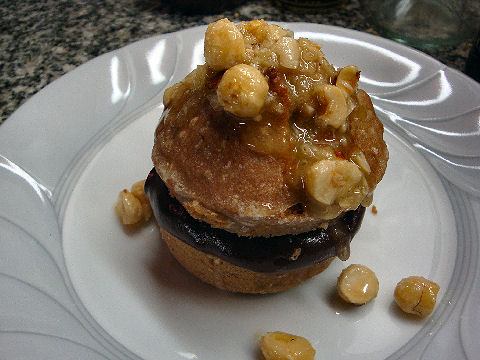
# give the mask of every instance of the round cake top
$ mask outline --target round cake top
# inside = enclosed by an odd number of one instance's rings
[[[385,172],[388,153],[383,137],[383,126],[376,116],[368,94],[357,88],[360,72],[356,66],[348,66],[337,70],[327,61],[319,45],[307,39],[295,39],[292,32],[261,20],[240,23],[236,25],[225,18],[209,25],[205,35],[205,64],[198,67],[183,80],[165,91],[164,99],[165,111],[156,133],[152,157],[157,171],[173,194],[193,217],[229,231],[248,236],[266,236],[305,232],[323,226],[346,211],[369,204],[375,187]]]

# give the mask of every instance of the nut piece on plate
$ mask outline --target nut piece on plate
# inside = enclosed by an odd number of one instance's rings
[[[152,211],[149,200],[144,191],[145,180],[141,180],[133,184],[129,192],[126,188],[119,193],[118,198],[114,206],[114,209],[118,217],[123,225],[139,225],[149,220],[152,215]]]
[[[423,277],[416,276],[412,276],[403,279],[398,283],[395,289],[394,294],[395,301],[397,304],[404,312],[422,317],[427,317],[434,309],[436,302],[437,295],[440,289],[438,284]]]
[[[282,332],[269,332],[261,338],[259,343],[261,351],[265,359],[266,360],[313,360],[315,355],[315,351],[309,341],[302,337]]]
[[[347,302],[356,305],[363,305],[376,297],[379,289],[379,284],[378,279],[373,271],[364,265],[352,264],[343,270],[337,281],[337,290],[340,297]]]

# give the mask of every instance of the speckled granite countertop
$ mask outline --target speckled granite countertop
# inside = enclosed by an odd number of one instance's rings
[[[215,14],[191,15],[182,14],[165,5],[166,1],[142,0],[24,0],[20,1],[0,0],[0,115],[0,124],[26,100],[49,83],[81,64],[104,53],[151,36],[209,23],[223,17],[238,20],[250,20],[256,18],[263,18],[270,21],[300,21],[333,25],[374,33],[357,0],[349,0],[341,7],[312,14],[298,14],[282,10],[269,1],[244,1],[239,5]],[[471,44],[465,42],[457,47],[430,52],[430,55],[449,66],[463,71]]]

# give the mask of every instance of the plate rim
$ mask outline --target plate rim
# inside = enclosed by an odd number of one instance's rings
[[[29,112],[30,103],[39,96],[43,96],[46,92],[53,91],[60,82],[68,81],[70,77],[75,76],[95,65],[99,58],[103,58],[135,46],[141,46],[145,44],[149,41],[180,36],[184,36],[190,32],[196,33],[206,28],[206,25],[201,25],[171,33],[157,35],[136,41],[120,48],[101,55],[88,61],[63,75],[46,86],[27,100],[24,104],[14,111],[0,127],[0,134],[3,136],[12,136],[9,132],[16,131],[14,128],[19,126],[17,122],[15,125],[7,125],[20,120],[24,114]],[[393,45],[408,52],[413,51],[416,55],[429,61],[432,61],[443,67],[448,67],[432,57],[422,52],[409,47],[375,35],[362,32],[358,30],[348,29],[342,27],[322,24],[314,24],[302,22],[271,22],[290,28],[292,24],[299,27],[317,27],[319,30],[315,32],[327,33],[330,28],[335,32],[359,34],[364,39],[382,43],[389,45]],[[136,109],[139,112],[135,114],[124,114],[125,120],[123,125],[118,127],[117,131],[128,125],[140,113],[149,111],[151,104],[145,104]],[[448,195],[455,194],[455,201],[461,201],[471,209],[470,197],[460,190],[454,189],[451,191],[446,191]],[[464,81],[470,81],[480,89],[480,85],[456,69],[448,68],[462,75]],[[440,173],[439,176],[445,186],[453,186],[443,178]],[[478,258],[474,258],[475,262],[475,266],[473,276],[475,276],[478,266]],[[471,221],[475,221],[475,225],[479,226],[474,216],[471,216]],[[169,85],[174,75],[166,84],[164,88]],[[445,320],[445,322],[453,311],[453,307]],[[51,198],[51,194],[46,193],[47,197]],[[60,218],[60,225],[64,221]],[[456,262],[459,261],[457,253],[457,258]],[[26,122],[27,118],[22,121]],[[472,241],[472,246],[475,245]],[[452,197],[450,201],[452,204]]]

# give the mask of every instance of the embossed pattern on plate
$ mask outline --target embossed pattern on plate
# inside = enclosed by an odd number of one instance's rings
[[[94,277],[86,278],[99,293],[88,293],[90,288],[79,282],[85,275],[78,266],[89,265],[70,251],[81,244],[88,257],[91,235],[85,243],[65,243],[65,217],[74,203],[99,209],[111,208],[114,199],[103,197],[100,203],[94,198],[72,202],[72,193],[77,192],[80,178],[89,176],[87,171],[119,137],[150,143],[153,138],[128,133],[141,125],[153,128],[159,112],[163,88],[181,78],[202,61],[204,27],[143,40],[88,62],[46,87],[19,109],[0,128],[0,296],[0,358],[28,357],[34,353],[40,358],[63,359],[73,354],[78,359],[149,359],[151,345],[136,327],[129,329],[137,341],[126,343],[113,325],[122,327],[122,313],[114,320],[115,308],[98,313],[101,302],[91,304],[95,296],[111,296]],[[442,295],[437,311],[425,323],[415,323],[412,335],[386,349],[381,343],[363,341],[361,336],[344,345],[341,340],[349,339],[339,335],[337,344],[323,343],[327,339],[305,334],[318,346],[328,346],[331,353],[338,351],[338,358],[382,358],[390,354],[391,359],[424,358],[474,358],[476,347],[469,334],[480,332],[478,321],[467,321],[478,309],[478,302],[469,297],[471,287],[479,282],[478,250],[479,204],[475,195],[480,195],[480,118],[480,86],[461,74],[414,50],[375,36],[335,27],[310,24],[293,23],[283,25],[322,44],[328,59],[338,67],[356,63],[362,71],[361,86],[370,93],[379,116],[387,127],[392,142],[407,144],[400,161],[408,161],[408,152],[420,163],[422,155],[438,172],[425,168],[425,181],[416,184],[420,171],[401,175],[405,183],[422,187],[423,194],[404,194],[410,203],[399,203],[406,213],[417,199],[436,199],[434,204],[425,203],[453,225],[423,250],[431,259],[424,269],[420,258],[410,255],[411,267],[442,275]],[[289,308],[294,316],[311,319],[308,310],[326,307],[324,319],[340,316],[350,324],[352,331],[377,318],[379,308],[388,321],[408,328],[413,325],[387,306],[388,292],[369,306],[355,313],[318,294],[323,290],[328,294],[329,285],[315,280],[291,292],[259,300],[219,293],[217,301],[203,295],[212,293],[175,267],[163,273],[162,284],[147,295],[142,282],[142,271],[125,274],[133,280],[127,292],[117,294],[160,310],[151,321],[173,340],[162,348],[166,357],[179,359],[214,358],[230,338],[223,325],[236,321],[240,338],[234,339],[239,358],[254,358],[256,345],[253,336],[256,330],[272,330],[267,323],[260,329],[251,310],[261,302],[263,315],[279,326],[287,326],[277,309]],[[376,199],[385,205],[382,223],[367,221],[354,260],[366,261],[375,234],[381,234],[380,252],[373,257],[380,268],[387,262],[389,230],[396,220],[395,211],[387,207],[388,199],[404,190],[400,182],[388,182],[388,171],[386,182],[381,184]],[[152,226],[140,233],[120,238],[116,253],[131,257],[125,264],[134,264],[152,246],[157,249],[158,245],[150,242],[155,230]],[[188,315],[202,320],[208,327],[201,329],[190,327],[186,338],[176,332],[174,326],[176,306],[188,305],[192,292],[190,285],[203,294]],[[128,185],[143,174],[143,161],[133,166],[122,162],[123,155],[135,147],[126,139],[125,146],[117,149],[118,161],[112,156],[111,167],[118,178],[112,183]],[[100,251],[92,257],[92,268],[114,269],[123,263],[113,256],[108,264]],[[209,322],[211,300],[220,302],[216,312],[223,316],[218,324]],[[177,287],[167,298],[156,298],[162,286]],[[324,276],[333,280],[343,264],[336,264]],[[238,310],[232,318],[230,304],[247,311],[253,318],[245,317]],[[111,273],[105,271],[100,275],[117,278],[128,266]],[[116,306],[120,309],[128,303],[119,296]],[[411,223],[421,227],[421,216],[417,216]],[[75,218],[79,229],[89,225]],[[399,166],[392,166],[391,176],[396,176]],[[428,189],[429,178],[438,192]],[[391,262],[401,269],[400,257]],[[383,285],[386,292],[394,285],[387,283]],[[290,306],[303,303],[308,309]],[[180,322],[187,330],[188,318]],[[139,309],[123,309],[134,314]],[[441,270],[436,264],[446,264]]]

